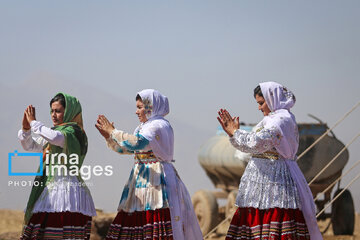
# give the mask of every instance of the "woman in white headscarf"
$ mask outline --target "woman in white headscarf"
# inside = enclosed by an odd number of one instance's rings
[[[118,213],[109,229],[106,239],[153,239],[198,240],[202,239],[202,234],[194,212],[191,200],[185,186],[179,177],[173,165],[174,137],[173,130],[169,122],[163,117],[169,113],[169,105],[167,97],[152,89],[148,89],[138,92],[136,98],[136,111],[140,124],[131,135],[115,128],[104,115],[100,115],[97,121],[96,127],[106,140],[108,147],[121,154],[135,154],[135,163],[123,191],[118,208]]]
[[[295,117],[289,110],[295,103],[295,97],[292,92],[276,82],[261,83],[254,90],[254,96],[264,116],[263,120],[256,125],[251,133],[239,129],[239,117],[231,117],[227,110],[220,109],[218,119],[224,130],[229,135],[231,144],[242,152],[252,153],[252,157],[248,164],[240,182],[236,203],[237,208],[230,225],[226,239],[302,239],[321,240],[322,236],[318,228],[315,215],[315,206],[311,192],[303,175],[296,162],[296,153],[298,149],[299,141],[298,130]]]

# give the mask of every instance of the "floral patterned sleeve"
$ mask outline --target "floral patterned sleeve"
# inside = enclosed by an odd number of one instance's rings
[[[139,134],[135,135],[129,134],[119,130],[115,129],[114,129],[108,139],[106,139],[107,145],[109,148],[121,154],[133,154],[134,152],[144,150],[149,145],[149,141],[145,138]]]
[[[265,152],[271,150],[278,145],[281,139],[281,133],[277,129],[273,129],[259,128],[258,130],[250,132],[238,129],[230,139],[231,144],[236,148],[241,151],[247,153],[257,154]]]

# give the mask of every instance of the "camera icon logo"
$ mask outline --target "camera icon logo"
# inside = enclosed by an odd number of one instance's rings
[[[21,153],[16,150],[12,153],[13,152],[8,153],[8,175],[11,176],[42,176],[43,174],[43,154],[41,153]],[[18,161],[22,161],[24,157],[29,157],[34,158],[38,159],[40,168],[38,172],[18,171],[13,171],[13,163]]]

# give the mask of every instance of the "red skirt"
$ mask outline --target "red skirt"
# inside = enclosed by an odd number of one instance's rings
[[[143,240],[147,239],[156,240],[172,240],[173,238],[171,221],[170,212],[169,208],[162,208],[164,209],[150,210],[146,211],[129,213],[122,211],[118,212],[117,216],[112,223],[107,234],[106,239],[112,239]]]
[[[228,240],[235,239],[240,240],[240,239],[283,240],[310,240],[310,236],[302,212],[298,209],[289,209],[275,208],[262,210],[253,208],[238,208],[233,217],[226,238]]]
[[[58,212],[54,213],[40,212],[32,215],[32,216],[28,224],[24,227],[22,235],[20,239],[28,240],[49,239],[89,239],[91,230],[91,223],[92,217],[84,215],[80,213],[70,212]]]

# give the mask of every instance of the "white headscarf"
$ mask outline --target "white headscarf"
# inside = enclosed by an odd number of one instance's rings
[[[310,235],[310,239],[315,240],[323,240],[322,236],[317,225],[316,216],[316,210],[311,191],[300,169],[295,161],[299,143],[298,129],[294,115],[290,112],[290,108],[294,105],[296,100],[293,93],[278,83],[272,82],[260,83],[261,91],[268,106],[272,113],[265,117],[262,122],[264,127],[269,129],[276,128],[281,134],[280,144],[275,147],[279,154],[285,158],[285,161],[290,170],[291,175],[297,187],[301,201],[303,215]]]
[[[144,105],[146,111],[146,115],[148,120],[144,123],[140,124],[134,131],[135,135],[138,132],[143,136],[150,142],[150,146],[155,155],[159,160],[169,162],[173,160],[174,142],[174,137],[173,130],[170,123],[163,117],[169,113],[169,103],[167,97],[163,95],[159,92],[153,89],[146,89],[137,93],[141,98]]]
[[[260,83],[260,87],[266,102],[270,110],[273,112],[279,109],[285,109],[290,110],[290,109],[295,103],[296,99],[293,93],[283,86],[278,83],[274,82],[263,82],[265,83]]]
[[[152,89],[146,89],[137,93],[141,98],[143,103],[146,110],[146,115],[148,120],[149,120],[153,117],[160,116],[164,117],[165,116],[169,113],[169,107],[168,98],[156,90]]]
[[[286,159],[290,159],[294,160],[298,149],[299,141],[298,130],[296,122],[295,117],[289,110],[295,103],[295,97],[293,93],[278,83],[274,82],[259,83],[261,91],[268,106],[271,111],[269,115],[264,118],[262,122],[264,127],[268,129],[276,129],[281,135],[279,144],[275,147],[279,154]]]

